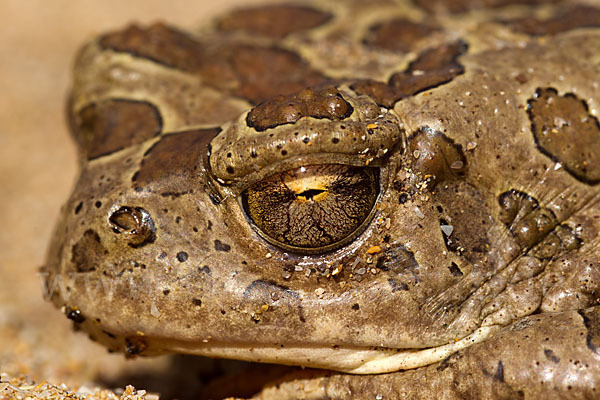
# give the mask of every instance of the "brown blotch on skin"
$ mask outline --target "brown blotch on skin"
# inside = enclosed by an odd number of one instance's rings
[[[459,13],[468,11],[473,9],[486,8],[497,8],[514,4],[527,5],[531,5],[551,3],[555,3],[561,0],[413,0],[415,4],[429,12],[438,13]]]
[[[202,182],[199,178],[200,170],[208,156],[208,144],[220,131],[219,127],[211,129],[200,129],[165,135],[147,151],[139,169],[132,179],[134,187],[160,187],[161,191],[168,193],[189,193],[190,187],[194,187]]]
[[[600,125],[596,117],[590,114],[586,103],[571,93],[560,96],[554,88],[539,88],[533,98],[528,101],[528,112],[531,123],[533,136],[539,150],[556,162],[561,163],[564,169],[577,179],[588,184],[596,184],[600,182]]]
[[[71,262],[74,266],[77,272],[89,272],[94,271],[99,268],[104,257],[108,254],[108,250],[104,247],[98,234],[95,230],[88,229],[77,242],[73,245],[72,249]]]
[[[272,5],[241,9],[235,10],[220,20],[217,27],[221,31],[243,31],[250,34],[268,37],[275,39],[280,39],[292,33],[317,27],[325,23],[331,19],[331,14],[327,13],[305,6],[290,4]]]
[[[499,21],[506,25],[512,30],[534,36],[553,35],[574,29],[589,27],[596,27],[600,26],[600,9],[592,7],[580,5],[569,9],[563,10],[555,15],[547,19],[541,20],[534,17],[528,17],[510,20]]]
[[[427,24],[414,22],[400,18],[376,24],[370,27],[363,41],[364,44],[383,49],[400,52],[408,52],[412,50],[416,42],[439,30],[439,28]]]
[[[204,46],[183,32],[161,23],[156,23],[147,28],[143,28],[136,25],[132,25],[120,31],[109,33],[100,38],[99,43],[102,48],[120,52],[128,53],[134,56],[149,59],[167,66],[189,71],[198,71],[205,62],[205,55]]]
[[[307,87],[315,87],[329,79],[313,69],[296,53],[277,47],[264,47],[238,44],[237,45],[221,46],[212,56],[211,60],[200,72],[207,81],[224,90],[230,89],[234,95],[244,98],[255,105],[279,95],[288,95],[299,91]]]
[[[308,87],[297,94],[286,96],[279,96],[273,99],[260,104],[252,109],[248,114],[246,120],[248,126],[254,128],[258,131],[262,131],[280,125],[294,123],[303,117],[324,118],[332,120],[341,120],[350,116],[353,111],[352,107],[335,88],[328,88],[317,92]]]
[[[413,95],[449,82],[455,77],[464,73],[464,67],[456,60],[460,55],[465,53],[467,49],[466,42],[458,41],[423,51],[416,60],[412,62],[404,72],[393,73],[387,84],[382,82],[371,80],[363,80],[354,83],[351,88],[360,94],[370,95],[379,105],[390,109],[395,103],[403,98]]]
[[[435,183],[464,175],[466,168],[466,159],[461,145],[457,144],[450,138],[442,133],[425,126],[421,128],[408,138],[407,156],[410,158],[413,169],[420,172],[424,176],[429,175]]]
[[[207,84],[256,104],[279,95],[288,95],[310,86],[315,86],[329,79],[313,69],[297,54],[291,51],[274,46],[266,47],[255,45],[226,42],[215,43],[198,41],[186,34],[163,24],[158,23],[144,29],[134,25],[124,30],[106,35],[100,41],[100,45],[106,49],[128,53],[135,56],[149,59],[164,65],[200,75]]]
[[[367,79],[369,80],[363,80],[356,82],[351,85],[351,89],[357,92],[357,93],[367,95],[374,99],[379,105],[388,108],[392,108],[397,101],[407,96],[406,94],[402,93],[389,85],[383,82]]]
[[[458,63],[457,58],[466,52],[467,46],[465,42],[461,41],[443,45],[434,49],[430,49],[422,52],[416,60],[410,64],[406,72],[393,74],[390,80],[390,85],[400,90],[401,92],[412,95],[448,82],[464,72],[464,67]]]
[[[125,235],[128,245],[133,248],[138,248],[154,242],[156,238],[156,229],[154,221],[148,212],[144,209],[140,207],[131,207],[123,206],[111,214],[109,221],[112,225],[114,233]]]
[[[162,118],[157,108],[153,105],[146,102],[123,99],[112,99],[88,105],[70,116],[70,126],[76,140],[88,159],[93,159],[145,141],[159,134],[162,129]]]

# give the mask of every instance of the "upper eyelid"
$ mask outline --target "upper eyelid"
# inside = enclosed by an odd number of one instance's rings
[[[274,164],[286,163],[291,157],[310,157],[312,164],[319,155],[328,154],[344,160],[340,162],[355,165],[364,165],[365,161],[375,162],[398,149],[398,144],[405,144],[406,136],[399,118],[391,111],[382,109],[372,100],[341,90],[344,97],[351,105],[355,112],[343,120],[320,119],[307,116],[299,119],[293,123],[281,125],[261,131],[254,130],[247,125],[248,112],[241,115],[235,120],[223,128],[224,130],[211,141],[210,167],[216,178],[224,182],[236,182],[255,173],[257,169],[267,168]],[[325,158],[315,163],[328,163]]]
[[[286,243],[283,237],[283,231],[279,230],[280,226],[268,222],[270,218],[265,219],[260,215],[265,215],[265,207],[278,204],[291,204],[300,199],[287,197],[283,198],[284,203],[273,202],[269,201],[269,193],[262,192],[267,196],[260,200],[261,194],[260,190],[251,195],[246,189],[238,198],[239,204],[248,221],[265,241],[285,251],[302,254],[318,254],[335,250],[345,247],[363,232],[372,222],[377,209],[376,205],[380,201],[383,188],[381,184],[381,168],[360,166],[357,171],[357,166],[334,164],[327,164],[333,167],[333,175],[329,174],[322,175],[326,182],[338,182],[335,172],[339,172],[339,177],[345,176],[350,171],[349,177],[354,176],[360,179],[352,183],[360,186],[354,186],[361,194],[365,190],[371,193],[369,197],[359,197],[364,199],[370,198],[368,208],[361,207],[366,213],[358,220],[352,219],[353,224],[337,225],[345,227],[341,231],[337,228],[329,232],[336,240],[313,247],[292,243]],[[285,171],[268,177],[265,181],[273,180],[275,186],[281,184],[285,185],[285,190],[298,194],[307,187],[300,182],[300,186],[293,187],[288,184],[296,182],[295,174],[290,174],[291,178],[285,182],[285,173],[291,171]],[[357,197],[346,197],[345,192],[337,192],[334,188],[331,192],[334,197],[326,197],[316,201],[324,201],[323,207],[332,207],[330,211],[340,210],[336,205],[340,201],[356,202]],[[340,236],[334,236],[347,229],[351,229]],[[337,224],[332,225],[328,223],[320,229],[324,229],[328,226],[333,227]],[[309,181],[304,184],[310,185],[319,183]],[[310,165],[318,169],[320,165]],[[372,182],[366,185],[360,182]],[[370,170],[365,176],[365,169]],[[311,177],[309,169],[307,177]],[[274,210],[282,210],[277,206]],[[358,203],[365,205],[362,200]],[[332,189],[337,186],[328,186]],[[327,189],[320,192],[328,192]],[[301,203],[296,207],[302,207]],[[317,240],[321,243],[322,238]],[[316,219],[312,222],[318,223]],[[300,176],[300,181],[304,177]]]
[[[359,167],[365,167],[365,160],[355,155],[349,155],[330,153],[320,153],[322,154],[301,155],[287,159],[281,162],[271,164],[263,168],[258,168],[252,173],[234,180],[223,180],[212,174],[212,179],[218,183],[221,187],[227,187],[229,192],[236,196],[240,195],[243,191],[255,184],[272,176],[304,166],[315,165],[323,165],[338,164]],[[382,166],[378,161],[368,165],[368,167],[381,168]]]

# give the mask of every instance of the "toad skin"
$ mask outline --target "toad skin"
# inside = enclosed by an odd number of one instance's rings
[[[68,108],[71,130],[80,150],[80,176],[59,220],[44,270],[50,283],[60,278],[66,290],[56,290],[51,299],[78,327],[111,350],[144,356],[175,352],[336,370],[300,377],[263,389],[262,398],[498,398],[595,398],[600,390],[600,127],[598,120],[600,65],[600,5],[511,0],[401,1],[360,2],[350,0],[264,6],[231,12],[197,30],[187,32],[164,23],[115,30],[93,39],[78,54]]]

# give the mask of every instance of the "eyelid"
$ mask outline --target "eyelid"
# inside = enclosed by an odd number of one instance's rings
[[[405,140],[404,130],[397,116],[392,112],[383,111],[375,104],[358,104],[367,101],[362,97],[350,101],[357,112],[343,121],[332,121],[328,119],[302,118],[293,124],[288,124],[258,132],[253,130],[247,126],[245,113],[225,127],[223,131],[211,141],[210,167],[216,177],[222,182],[230,183],[238,181],[256,172],[256,168],[263,169],[275,164],[288,162],[292,154],[315,159],[324,154],[331,154],[347,160],[333,160],[334,163],[351,163],[369,160],[375,162],[404,144]],[[315,163],[327,163],[326,159]]]
[[[256,167],[255,171],[245,176],[235,180],[223,180],[213,175],[213,179],[221,185],[228,187],[228,189],[234,196],[238,196],[250,187],[272,176],[304,166],[315,165],[324,165],[337,164],[358,167],[371,167],[381,169],[385,169],[383,159],[375,159],[367,165],[365,159],[359,155],[351,155],[335,153],[319,153],[290,157],[282,161],[263,167]]]

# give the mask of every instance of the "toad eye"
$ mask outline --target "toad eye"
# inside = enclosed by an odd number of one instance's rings
[[[246,213],[264,239],[287,250],[303,253],[315,253],[327,251],[341,246],[356,237],[368,224],[375,209],[375,205],[380,189],[378,168],[359,167],[336,164],[327,164],[302,167],[274,175],[255,184],[242,193],[242,204]]]

